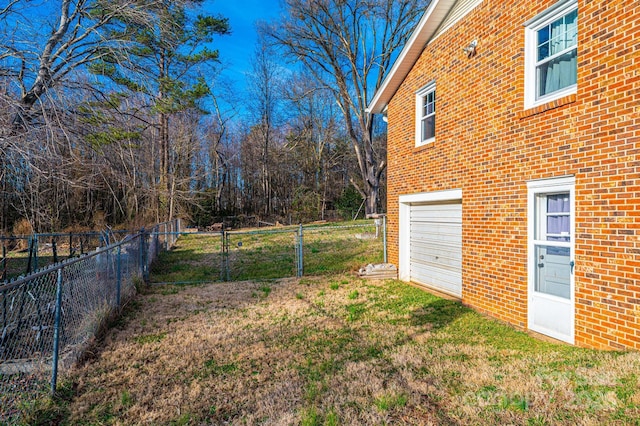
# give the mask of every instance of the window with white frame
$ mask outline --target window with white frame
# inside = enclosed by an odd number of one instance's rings
[[[416,146],[423,145],[435,141],[435,112],[436,98],[435,83],[431,83],[420,90],[416,93]]]
[[[525,41],[526,45],[525,56],[525,108],[532,107],[576,92],[577,84],[577,0],[562,0],[526,23]]]

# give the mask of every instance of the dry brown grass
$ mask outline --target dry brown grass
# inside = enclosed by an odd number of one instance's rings
[[[399,282],[369,282],[346,276],[335,277],[219,283],[194,287],[156,287],[138,299],[137,306],[107,334],[99,351],[69,378],[77,387],[69,408],[68,424],[174,424],[359,425],[406,424],[415,425],[468,424],[638,424],[640,397],[637,379],[640,357],[637,353],[608,353],[584,350],[537,340],[476,314],[454,302],[442,300]]]

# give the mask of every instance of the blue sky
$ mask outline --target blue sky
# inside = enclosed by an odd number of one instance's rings
[[[257,38],[255,23],[259,21],[269,21],[277,17],[281,12],[279,0],[209,0],[208,5],[206,13],[219,14],[229,19],[232,34],[214,39],[214,47],[220,51],[220,58],[226,68],[223,73],[224,77],[236,81],[236,85],[239,89],[243,89],[245,84],[244,74],[251,71],[251,58],[255,50]]]

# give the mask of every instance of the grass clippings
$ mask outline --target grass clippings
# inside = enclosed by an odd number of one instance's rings
[[[633,352],[600,352],[537,340],[504,324],[482,316],[456,302],[444,300],[398,281],[367,281],[342,275],[256,282],[250,281],[181,287],[179,292],[163,292],[163,286],[156,286],[138,299],[138,308],[105,336],[101,351],[72,374],[73,399],[66,399],[62,424],[91,424],[372,425],[399,424],[422,425],[464,424],[555,425],[637,424],[640,417],[640,392],[638,385],[640,354]]]

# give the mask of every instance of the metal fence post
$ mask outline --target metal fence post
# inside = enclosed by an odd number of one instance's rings
[[[121,245],[118,245],[117,249],[116,268],[116,305],[119,310],[121,303],[121,283],[122,279],[121,262]]]
[[[39,242],[38,235],[36,234],[34,240],[35,238],[34,251],[34,269],[32,270],[36,271],[39,269],[38,264],[38,260]]]
[[[32,275],[16,278],[7,283],[0,283],[0,335],[4,328],[17,341],[15,346],[6,346],[5,335],[0,350],[0,365],[3,361],[16,362],[18,369],[29,376],[22,380],[22,376],[0,373],[0,424],[4,424],[4,413],[18,413],[19,404],[31,400],[38,395],[44,384],[46,393],[57,394],[58,377],[65,378],[67,362],[75,361],[90,339],[90,335],[94,332],[95,319],[102,318],[104,304],[107,300],[112,311],[126,304],[130,285],[143,274],[149,274],[151,261],[154,257],[154,244],[162,244],[163,235],[170,241],[177,241],[180,222],[175,220],[169,224],[172,228],[156,226],[151,233],[143,228],[139,234],[126,237],[126,242],[119,243],[113,233],[87,233],[67,234],[71,257],[78,252],[73,243],[78,243],[82,254],[84,248],[94,245],[97,237],[110,240],[115,246],[98,248],[85,256],[65,259],[58,243],[65,240],[65,235],[52,233],[32,235],[23,239],[28,242],[29,258],[29,272],[36,270]],[[41,238],[44,244],[51,241],[55,259],[62,262],[51,266],[44,257],[43,268],[38,268],[37,249]],[[16,239],[0,237],[0,275],[7,273],[9,242]],[[44,374],[43,380],[31,380],[31,366],[38,367],[37,376]],[[71,302],[83,304],[77,309],[68,306]],[[135,238],[139,238],[138,253],[134,245]],[[226,245],[230,244],[230,236],[223,236],[227,238]],[[73,299],[81,293],[82,300]]]
[[[144,228],[142,228],[138,234],[138,261],[139,267],[140,275],[144,280]]]
[[[300,223],[299,228],[298,257],[298,277],[302,277],[304,272],[304,265],[303,258],[304,254],[303,243],[303,225],[301,224]]]
[[[29,249],[28,253],[29,253],[27,266],[26,269],[25,275],[27,275],[32,272],[33,252],[34,243],[32,235],[28,237],[27,242]]]
[[[221,237],[220,244],[221,242],[221,256],[220,275],[220,279],[221,281],[225,281],[225,232],[226,231],[222,230],[220,235]]]
[[[147,283],[149,279],[150,256],[149,252],[151,248],[152,241],[148,238],[151,234],[145,231],[144,231],[142,236],[143,240],[143,258],[144,256],[143,263],[144,267],[143,274],[143,278]]]
[[[387,250],[387,220],[386,216],[387,215],[383,216],[383,261],[385,264],[388,263]]]
[[[173,226],[174,230],[173,235],[173,243],[172,245],[176,243],[179,236],[180,228],[180,219],[178,218],[174,220]]]
[[[139,272],[142,277],[144,276],[143,255],[143,233],[141,229],[138,234],[138,268]]]
[[[226,281],[230,281],[230,273],[229,254],[229,245],[230,247],[229,240],[229,233],[225,231],[225,263],[226,277]]]
[[[168,242],[169,233],[168,235],[170,223],[163,225],[164,231],[164,249],[165,251],[169,250],[169,240]]]
[[[7,251],[6,244],[4,240],[2,240],[2,257],[3,255],[2,264],[2,273],[1,280],[4,281],[7,279]],[[4,310],[3,313],[5,312]]]
[[[151,262],[156,258],[159,252],[160,246],[160,228],[157,224],[154,228],[155,233],[154,231],[153,237],[155,245],[155,252],[154,259],[151,259]]]
[[[55,237],[52,237],[51,239],[52,251],[53,259],[53,263],[58,263],[57,246],[56,241],[57,241]]]
[[[61,307],[62,301],[62,268],[57,269],[56,299],[55,312],[54,325],[52,370],[51,383],[51,395],[55,394],[57,385],[58,365],[59,351],[60,331],[61,317],[62,311]]]

